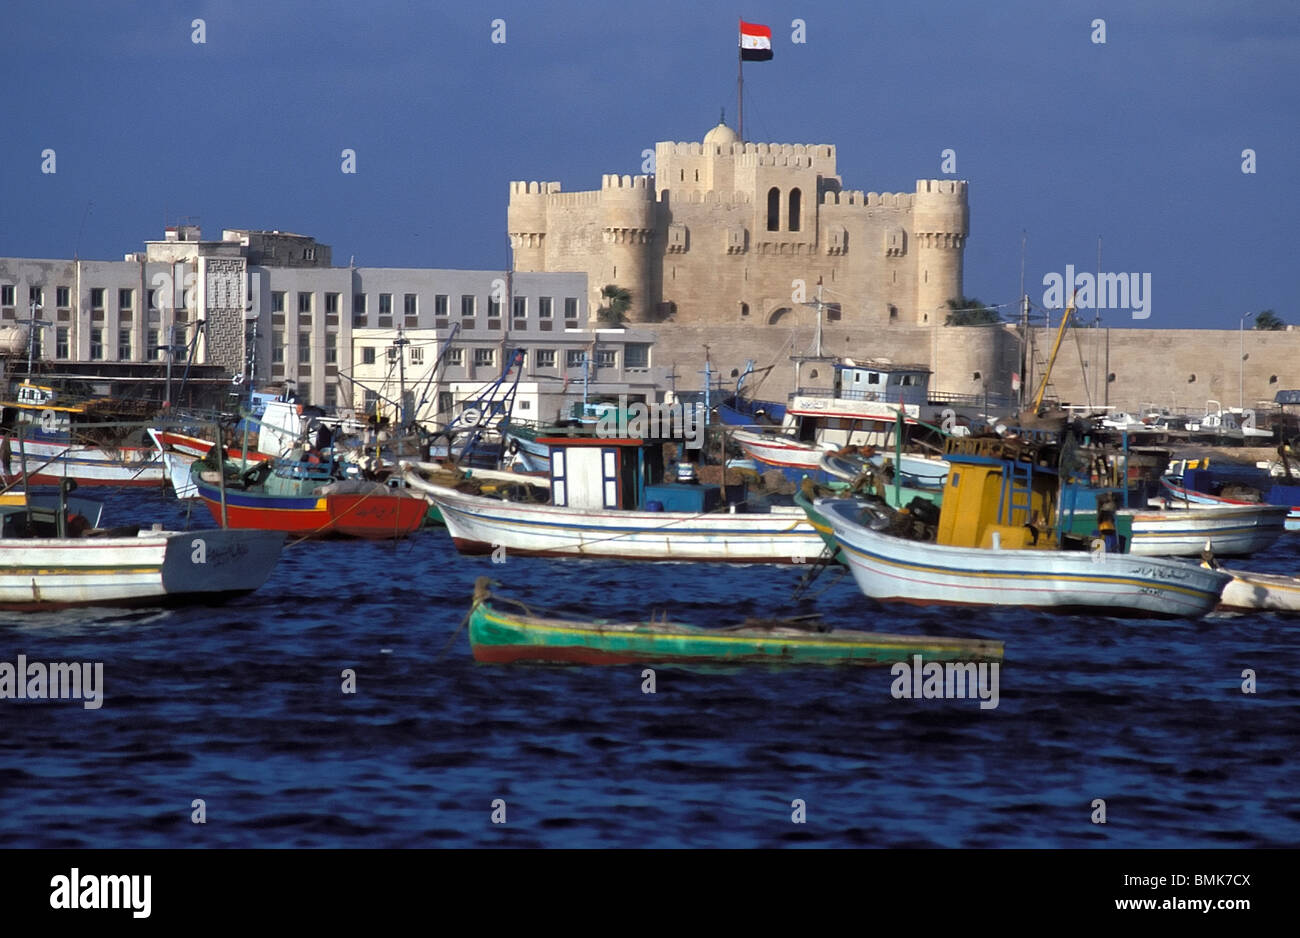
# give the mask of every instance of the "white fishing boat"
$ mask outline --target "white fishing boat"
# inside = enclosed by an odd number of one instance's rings
[[[1171,510],[1184,510],[1194,508],[1215,508],[1252,507],[1264,504],[1274,504],[1288,507],[1285,525],[1287,531],[1300,532],[1300,486],[1267,485],[1265,491],[1247,486],[1216,485],[1221,494],[1211,494],[1186,485],[1184,476],[1164,475],[1161,479],[1162,492],[1164,505]],[[1199,480],[1203,472],[1193,476]],[[1234,494],[1222,494],[1225,490]]]
[[[1230,576],[1184,561],[1119,553],[1112,519],[1098,519],[1110,537],[1082,538],[1059,531],[1057,504],[1064,486],[1071,483],[1054,468],[1068,449],[1007,440],[949,441],[951,468],[939,508],[896,513],[878,501],[823,497],[812,504],[829,527],[862,592],[875,599],[928,604],[1032,607],[1110,615],[1197,617],[1213,610]]]
[[[151,404],[111,398],[73,400],[55,388],[25,381],[16,388],[15,400],[0,401],[0,471],[10,478],[25,478],[28,484],[57,484],[69,478],[81,485],[158,486],[163,482],[163,467],[153,447],[148,446],[138,425],[131,423],[151,413]]]
[[[411,463],[403,464],[406,481],[434,504],[461,553],[490,553],[500,548],[513,554],[604,557],[651,560],[802,563],[821,554],[822,543],[801,509],[791,505],[748,511],[742,484],[723,486],[663,482],[662,466],[656,467],[655,450],[638,439],[616,440],[576,436],[542,439],[552,453],[549,491],[538,486],[534,501],[519,497],[529,482],[529,476],[493,482],[502,495],[514,492],[514,499],[469,493],[425,480]]]
[[[1130,553],[1142,556],[1197,556],[1208,545],[1216,556],[1244,556],[1268,549],[1285,534],[1288,506],[1259,505],[1207,507],[1182,510],[1121,512],[1131,516],[1132,534]]]
[[[803,442],[788,434],[738,429],[730,432],[730,436],[750,458],[765,468],[792,469],[804,474],[815,476],[823,470],[819,462],[826,451],[823,447]]]
[[[90,527],[88,519],[66,507],[29,505],[8,498],[0,506],[0,608],[27,609],[92,605],[142,605],[194,601],[211,602],[256,590],[269,578],[284,545],[284,535],[277,532],[219,529],[183,532],[130,526],[105,531]]]
[[[1214,609],[1230,576],[1186,562],[1163,558],[1085,551],[952,547],[893,536],[872,529],[863,519],[863,505],[856,499],[818,499],[814,504],[830,524],[847,562],[862,592],[873,599],[928,604],[1048,608],[1063,612],[1196,618]]]

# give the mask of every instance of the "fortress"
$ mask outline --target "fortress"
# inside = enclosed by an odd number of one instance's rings
[[[803,319],[798,304],[815,299],[818,280],[823,284],[827,322],[853,326],[905,325],[928,326],[943,322],[947,300],[962,295],[962,257],[968,229],[967,183],[953,180],[918,180],[913,193],[879,193],[842,189],[834,145],[743,143],[729,126],[718,124],[698,143],[657,143],[654,176],[604,175],[600,190],[565,193],[558,182],[511,182],[507,223],[517,271],[585,271],[593,310],[600,305],[600,289],[613,283],[632,292],[632,321],[704,325],[790,326]]]
[[[875,193],[842,188],[834,145],[749,143],[721,122],[699,142],[659,142],[655,148],[654,176],[605,175],[599,190],[564,192],[558,182],[511,182],[507,218],[516,270],[585,272],[592,318],[608,283],[632,292],[631,321],[655,324],[654,359],[689,387],[699,387],[707,358],[713,374],[726,376],[749,360],[770,368],[763,395],[779,399],[793,389],[789,356],[811,352],[818,318],[814,303],[820,280],[825,304],[822,347],[827,355],[927,363],[932,370],[931,390],[969,395],[1010,395],[1021,366],[1021,340],[1012,325],[946,326],[947,300],[963,296],[963,253],[970,228],[966,181],[920,179],[911,193]],[[1143,401],[1196,411],[1208,401],[1255,406],[1271,400],[1278,389],[1300,386],[1294,365],[1300,331],[1269,332],[1109,328],[1080,339],[1053,372],[1051,393],[1064,401],[1138,408]],[[1029,375],[1039,375],[1055,335],[1037,329]],[[806,385],[827,386],[832,369],[814,366],[801,373]]]

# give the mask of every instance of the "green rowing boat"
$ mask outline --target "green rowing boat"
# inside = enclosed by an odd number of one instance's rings
[[[1001,661],[1004,643],[992,640],[900,635],[827,628],[815,617],[749,619],[731,627],[707,628],[655,619],[640,622],[580,621],[538,616],[520,602],[491,595],[486,578],[479,578],[469,619],[469,636],[475,660],[486,663],[535,662],[593,664],[660,663],[736,663],[889,665],[919,655],[929,661]]]

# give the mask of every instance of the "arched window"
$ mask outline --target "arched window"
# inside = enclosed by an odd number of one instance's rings
[[[801,191],[797,188],[793,188],[789,194],[789,204],[788,223],[790,231],[795,232],[800,231],[801,201]]]
[[[779,231],[780,196],[779,188],[773,187],[769,190],[767,202],[767,231]]]

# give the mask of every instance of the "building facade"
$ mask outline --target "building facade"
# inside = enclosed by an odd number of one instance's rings
[[[219,241],[204,241],[197,225],[179,225],[120,261],[0,258],[0,355],[25,366],[28,355],[37,363],[105,363],[185,361],[192,350],[195,362],[218,366],[257,385],[283,385],[304,401],[329,407],[350,406],[356,397],[348,371],[353,360],[353,330],[377,330],[395,337],[397,329],[450,333],[454,326],[469,349],[500,346],[507,336],[560,334],[588,324],[587,281],[582,273],[509,274],[505,271],[352,267],[332,267],[332,249],[310,237],[286,232],[225,229]],[[471,379],[484,369],[469,365]]]
[[[541,330],[537,318],[512,322],[512,331],[495,338],[481,332],[446,329],[403,329],[399,337],[392,328],[358,329],[353,332],[353,358],[350,371],[353,409],[358,413],[394,416],[403,400],[409,417],[430,425],[448,424],[466,402],[478,396],[501,375],[517,350],[523,353],[512,420],[546,425],[568,416],[571,405],[580,401],[625,397],[627,401],[655,402],[669,379],[669,368],[655,363],[655,334],[643,330],[574,328]],[[513,372],[506,384],[515,384]]]
[[[632,292],[632,319],[643,322],[669,320],[686,325],[789,325],[801,304],[813,300],[820,280],[830,321],[850,326],[933,325],[944,321],[947,301],[962,295],[962,263],[968,228],[967,182],[954,180],[918,180],[913,192],[881,193],[843,189],[833,144],[774,144],[742,142],[726,124],[719,124],[699,143],[657,143],[654,176],[604,175],[600,190],[564,192],[558,182],[511,182],[507,223],[518,271],[583,271],[587,276],[593,309],[605,284],[614,284]]]

